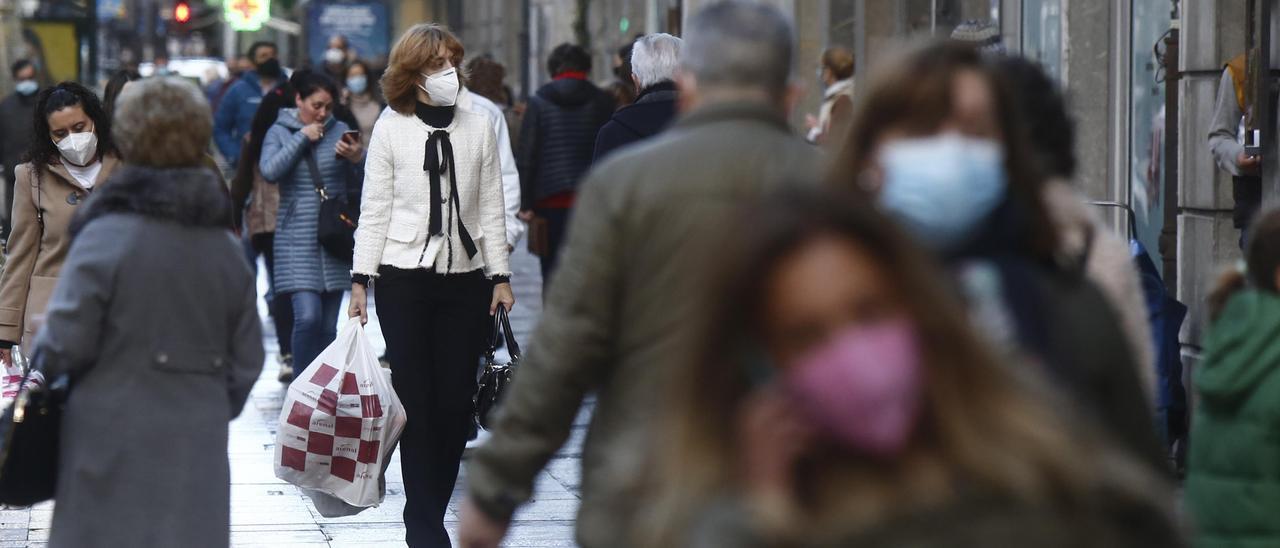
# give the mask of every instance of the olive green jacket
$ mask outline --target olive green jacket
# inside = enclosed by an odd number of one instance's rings
[[[718,265],[717,253],[734,235],[727,232],[739,207],[786,183],[814,180],[821,166],[820,152],[793,135],[781,113],[757,104],[724,104],[698,108],[654,140],[620,151],[595,167],[580,188],[562,258],[548,294],[543,316],[497,417],[491,440],[473,454],[467,472],[470,494],[482,510],[499,519],[509,519],[515,507],[531,498],[535,476],[565,441],[586,394],[597,393],[597,402],[583,450],[578,542],[587,548],[624,545],[630,517],[645,504],[637,480],[650,444],[647,431],[664,407],[661,378],[665,367],[682,356],[698,318],[703,272]]]

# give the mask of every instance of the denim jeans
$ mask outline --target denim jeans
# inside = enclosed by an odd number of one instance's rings
[[[293,367],[296,378],[300,378],[301,374],[311,363],[336,337],[336,329],[339,311],[344,292],[329,292],[299,291],[291,294],[294,321],[293,326],[292,343],[294,354]]]

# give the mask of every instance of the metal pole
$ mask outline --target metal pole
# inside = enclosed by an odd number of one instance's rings
[[[1180,31],[1178,22],[1175,18],[1170,34],[1165,39],[1166,53],[1162,61],[1165,69],[1165,126],[1163,148],[1164,195],[1163,204],[1163,223],[1159,243],[1163,263],[1162,274],[1167,288],[1176,295],[1177,286],[1177,252],[1177,222],[1179,213],[1178,182],[1179,100],[1179,79],[1178,64],[1180,44]]]

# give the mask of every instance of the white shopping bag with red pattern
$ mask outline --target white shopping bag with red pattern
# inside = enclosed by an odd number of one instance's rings
[[[335,341],[318,356],[288,388],[279,420],[275,454],[275,469],[277,477],[297,486],[331,495],[352,506],[361,507],[375,506],[383,500],[384,490],[380,480],[386,460],[404,428],[406,418],[402,405],[391,385],[389,372],[382,368],[357,319],[346,324]]]

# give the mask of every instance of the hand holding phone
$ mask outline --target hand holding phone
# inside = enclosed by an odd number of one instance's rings
[[[352,130],[344,132],[335,148],[336,158],[341,159],[346,158],[357,163],[360,152],[361,140],[359,131]]]

